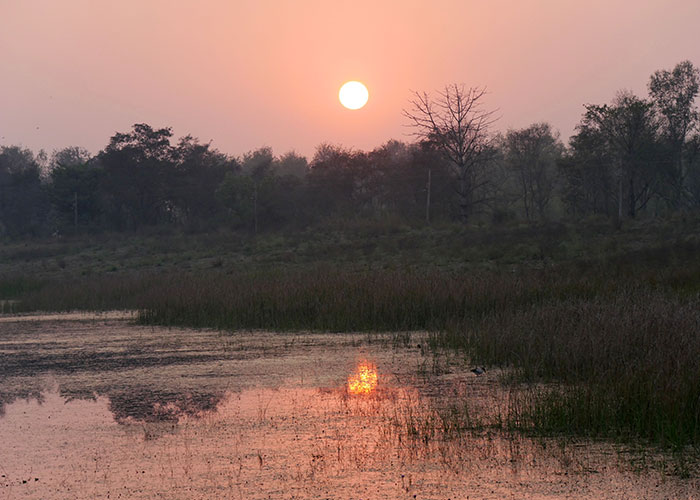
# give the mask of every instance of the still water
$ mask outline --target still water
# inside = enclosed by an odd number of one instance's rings
[[[261,332],[222,333],[210,331],[133,326],[124,315],[72,316],[5,318],[0,322],[0,499],[188,498],[257,499],[325,499],[610,498],[700,498],[700,480],[668,475],[654,453],[628,453],[610,444],[530,439],[475,425],[492,421],[507,410],[509,395],[491,371],[479,377],[457,363],[437,368],[416,334],[405,346],[395,346],[390,337],[343,334],[284,334]]]

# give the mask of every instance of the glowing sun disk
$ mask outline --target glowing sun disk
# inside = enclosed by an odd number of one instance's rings
[[[339,95],[339,99],[342,105],[348,109],[355,110],[362,108],[367,103],[369,95],[367,88],[361,82],[355,81],[348,81],[340,88]]]

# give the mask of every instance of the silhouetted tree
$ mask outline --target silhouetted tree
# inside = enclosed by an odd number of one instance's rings
[[[240,172],[228,172],[216,192],[216,197],[227,209],[234,225],[249,229],[256,233],[263,229],[278,227],[299,219],[301,211],[300,203],[303,186],[302,180],[293,173],[278,174],[280,162],[274,157],[271,148],[266,147],[246,153],[241,160]]]
[[[614,160],[607,144],[603,133],[597,128],[578,125],[576,134],[571,138],[569,150],[559,162],[559,171],[563,181],[563,200],[570,214],[574,216],[597,214],[611,216],[615,213],[618,193],[617,182],[614,170]]]
[[[309,165],[306,157],[298,154],[294,151],[289,151],[278,158],[275,162],[275,167],[280,176],[291,175],[299,179],[305,179],[309,171]]]
[[[259,230],[259,216],[261,209],[264,210],[270,198],[271,186],[274,182],[274,171],[273,167],[274,157],[271,147],[264,147],[257,150],[247,153],[242,160],[242,167],[244,175],[251,179],[249,184],[251,188],[250,197],[252,203],[253,223],[254,232],[257,234]]]
[[[591,129],[597,131],[607,147],[618,184],[618,217],[622,217],[624,205],[629,217],[635,217],[638,210],[643,209],[654,194],[658,178],[658,172],[656,168],[656,148],[658,125],[651,102],[639,98],[628,92],[620,92],[611,105],[587,105],[585,115],[578,129]]]
[[[687,188],[690,207],[696,209],[700,208],[700,134],[695,134],[687,141],[684,153],[685,159],[685,163],[687,167]]]
[[[118,133],[112,137],[109,145],[97,156],[105,171],[102,188],[106,211],[112,225],[117,229],[136,228],[143,225],[152,225],[169,221],[174,215],[167,198],[166,179],[174,174],[173,148],[170,143],[172,132],[171,128],[154,129],[146,124],[135,124],[131,133]]]
[[[2,146],[0,150],[0,235],[7,235],[13,237],[25,235],[35,236],[40,234],[45,224],[48,207],[48,201],[41,180],[41,168],[34,154],[29,150],[14,146]]]
[[[188,135],[179,139],[178,143],[172,152],[174,165],[171,177],[164,179],[166,186],[167,199],[174,212],[174,218],[184,224],[191,229],[212,227],[216,222],[222,208],[217,198],[214,194],[228,172],[234,173],[240,170],[238,162],[213,148],[208,144],[203,144],[193,137]]]
[[[91,229],[96,228],[101,222],[101,201],[99,189],[104,171],[87,150],[77,147],[71,147],[56,151],[52,155],[48,189],[56,224],[59,231],[77,231],[79,227]]]
[[[75,146],[71,146],[59,150],[55,150],[52,154],[49,165],[50,170],[62,166],[76,165],[88,163],[93,158],[90,152],[84,148]]]
[[[253,208],[252,197],[253,187],[251,178],[242,174],[231,171],[226,173],[222,181],[215,191],[215,196],[217,200],[227,211],[229,220],[234,227],[250,229],[253,218]]]
[[[554,190],[557,171],[556,166],[562,155],[563,147],[558,136],[547,123],[539,123],[523,129],[508,131],[504,139],[504,152],[506,164],[510,171],[515,173],[519,187],[519,198],[522,203],[527,221],[533,220],[536,212],[540,219],[545,219],[548,206],[552,198]]]
[[[375,189],[379,200],[378,206],[384,212],[393,214],[405,219],[424,220],[428,223],[435,218],[447,218],[453,211],[456,201],[454,186],[454,178],[451,174],[450,166],[442,153],[436,150],[432,143],[423,141],[408,145],[398,141],[392,140],[369,153],[368,158],[376,172],[374,177],[379,186]]]
[[[407,215],[411,213],[415,214],[417,203],[415,188],[418,182],[424,189],[425,177],[422,172],[416,172],[413,168],[413,152],[411,148],[402,142],[392,140],[368,153],[366,158],[368,166],[367,171],[369,177],[366,181],[369,190],[372,194],[372,206],[374,214],[387,213],[400,213]]]
[[[697,95],[700,88],[700,71],[689,61],[682,61],[671,71],[664,70],[656,71],[651,77],[649,84],[650,95],[657,109],[662,117],[662,130],[668,149],[668,157],[665,170],[667,183],[670,189],[662,192],[672,208],[677,209],[681,208],[687,195],[686,190],[686,179],[688,174],[686,160],[686,141],[689,135],[698,126],[698,112],[694,104]]]
[[[327,144],[322,144],[317,147],[316,152],[311,162],[308,178],[309,194],[310,199],[316,213],[320,215],[328,215],[341,213],[345,215],[356,214],[358,207],[355,201],[355,190],[357,178],[362,167],[358,168],[361,158],[353,152],[338,146]]]
[[[289,151],[275,160],[273,165],[277,178],[275,188],[274,205],[273,212],[276,216],[276,223],[281,224],[289,224],[293,223],[301,227],[308,223],[310,216],[310,207],[307,199],[308,189],[308,176],[310,168],[307,158],[293,151]]]
[[[479,190],[489,182],[488,177],[483,175],[483,169],[488,163],[489,155],[494,152],[491,143],[490,127],[494,122],[494,111],[483,110],[482,103],[487,90],[474,87],[467,89],[462,85],[448,85],[433,99],[425,92],[416,92],[410,101],[411,109],[404,111],[404,116],[409,119],[415,130],[415,137],[432,142],[449,162],[456,177],[461,219],[466,222],[473,213],[475,206],[487,200],[479,195]]]

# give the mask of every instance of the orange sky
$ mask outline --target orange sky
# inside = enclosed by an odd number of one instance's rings
[[[489,87],[488,105],[499,110],[498,129],[526,126],[535,121],[548,121],[567,138],[580,118],[583,103],[607,103],[621,87],[645,95],[648,78],[655,69],[670,68],[685,58],[700,66],[700,0],[434,0],[430,1],[240,0],[0,0],[0,145],[21,144],[36,150],[81,145],[96,154],[116,131],[126,131],[136,122],[173,127],[176,135],[192,134],[235,156],[266,144],[280,154],[292,148],[309,156],[322,141],[369,150],[391,138],[410,140],[402,113],[411,90],[433,90],[452,82]],[[370,103],[360,111],[350,111],[340,106],[336,95],[343,81],[362,80],[370,90]]]

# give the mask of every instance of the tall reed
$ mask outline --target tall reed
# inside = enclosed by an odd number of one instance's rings
[[[645,288],[629,286],[606,298],[549,301],[521,310],[489,315],[463,327],[464,345],[472,358],[482,363],[510,367],[516,382],[536,383],[515,402],[511,416],[511,426],[543,432],[571,432],[593,436],[641,437],[653,442],[678,447],[690,444],[700,447],[700,298],[679,296]]]
[[[505,366],[515,382],[529,384],[530,389],[513,402],[510,426],[542,432],[569,432],[587,435],[641,438],[678,447],[700,444],[700,263],[692,259],[677,264],[652,258],[642,264],[572,266],[530,271],[346,270],[315,266],[225,273],[125,275],[50,283],[24,290],[19,306],[27,310],[138,308],[140,321],[145,324],[241,329],[351,331],[432,331],[430,344],[438,354],[443,349],[457,350],[479,364]]]

